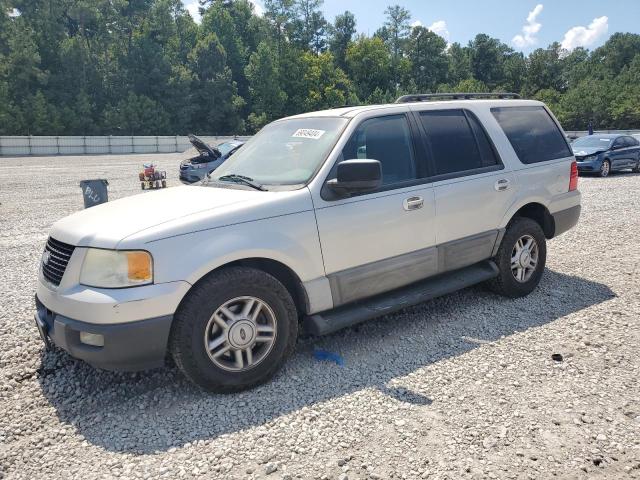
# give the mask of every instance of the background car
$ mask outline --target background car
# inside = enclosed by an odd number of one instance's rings
[[[212,147],[194,135],[189,135],[189,139],[191,143],[197,151],[197,155],[189,158],[181,162],[179,169],[179,178],[182,183],[191,184],[203,180],[205,176],[213,171],[217,168],[243,145],[245,141],[237,140],[233,140],[222,143]]]
[[[630,169],[635,172],[640,172],[640,141],[632,136],[621,134],[598,134],[579,138],[572,143],[572,149],[577,161],[578,171],[582,173],[593,173],[605,178],[612,171]]]

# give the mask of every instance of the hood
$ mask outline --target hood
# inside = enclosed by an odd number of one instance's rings
[[[575,156],[579,156],[581,157],[594,154],[603,152],[608,150],[606,148],[598,147],[572,147],[573,152]]]
[[[190,142],[196,149],[201,155],[209,156],[215,159],[219,158],[221,155],[220,151],[216,148],[212,147],[196,136],[190,133],[188,136]]]
[[[182,186],[144,193],[120,199],[77,212],[54,223],[50,234],[53,238],[72,245],[105,248],[142,248],[145,242],[200,230],[294,213],[312,208],[310,195],[307,189],[283,192],[265,192],[233,188],[222,188],[206,186]]]

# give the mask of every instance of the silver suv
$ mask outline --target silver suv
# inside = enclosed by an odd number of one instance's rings
[[[252,387],[271,378],[294,349],[299,331],[322,335],[483,281],[508,298],[530,294],[542,278],[546,256],[546,241],[575,226],[581,210],[576,163],[558,121],[541,102],[514,99],[419,95],[400,98],[396,104],[335,109],[285,118],[269,124],[201,184],[128,197],[73,214],[54,224],[43,255],[36,300],[36,322],[44,340],[97,367],[118,370],[136,370],[161,366],[169,354],[189,379],[207,390],[229,392]]]

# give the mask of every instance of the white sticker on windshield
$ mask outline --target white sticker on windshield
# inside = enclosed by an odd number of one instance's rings
[[[318,139],[324,135],[325,131],[316,129],[298,129],[293,133],[292,137],[297,138],[301,138]]]

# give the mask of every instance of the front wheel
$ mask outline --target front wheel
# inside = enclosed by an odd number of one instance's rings
[[[610,172],[611,166],[609,160],[604,160],[602,163],[599,174],[603,178],[608,176]]]
[[[489,284],[496,293],[509,297],[514,298],[525,296],[535,289],[542,276],[546,261],[546,241],[544,233],[538,223],[529,218],[520,217],[513,220],[507,228],[495,259],[500,274]]]
[[[176,313],[170,339],[170,351],[177,365],[189,380],[206,390],[218,393],[228,393],[248,389],[268,381],[279,369],[294,349],[298,331],[298,320],[295,305],[288,291],[276,278],[262,271],[241,267],[226,268],[211,275],[195,286]]]
[[[637,160],[636,166],[632,169],[632,172],[635,173],[640,173],[640,155]]]

